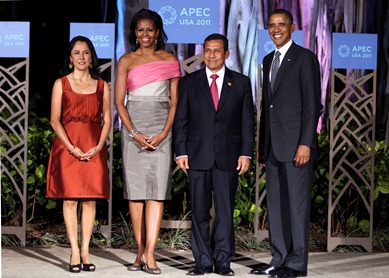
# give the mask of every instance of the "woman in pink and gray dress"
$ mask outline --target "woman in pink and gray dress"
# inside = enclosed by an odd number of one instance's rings
[[[157,266],[154,254],[161,224],[164,207],[164,200],[170,199],[171,192],[172,134],[171,129],[173,124],[178,96],[178,83],[181,73],[179,62],[174,55],[163,50],[167,37],[164,31],[161,17],[154,11],[142,9],[132,18],[129,40],[133,51],[122,56],[119,61],[117,67],[115,90],[115,105],[122,123],[121,135],[124,179],[124,198],[129,200],[129,210],[138,247],[137,259],[128,270],[134,271],[143,270],[152,274],[160,274],[161,270]]]

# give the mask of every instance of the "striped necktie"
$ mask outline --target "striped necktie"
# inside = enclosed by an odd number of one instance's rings
[[[276,80],[277,75],[280,65],[280,55],[281,55],[279,51],[276,51],[275,53],[275,57],[272,64],[271,71],[271,95],[273,95],[275,82]]]

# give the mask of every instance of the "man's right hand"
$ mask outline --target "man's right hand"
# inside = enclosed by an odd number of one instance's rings
[[[188,157],[180,157],[176,159],[176,162],[181,169],[185,170],[189,169]]]

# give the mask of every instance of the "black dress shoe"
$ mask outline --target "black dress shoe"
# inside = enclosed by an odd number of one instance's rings
[[[187,275],[196,276],[212,273],[213,271],[213,267],[211,266],[205,267],[207,266],[198,265],[187,273]]]
[[[287,267],[284,267],[276,271],[274,271],[271,275],[271,277],[276,278],[288,278],[301,277],[305,277],[307,276],[307,272],[305,271],[301,271],[295,270],[291,268]]]
[[[272,275],[274,271],[276,271],[280,269],[276,267],[271,265],[270,265],[265,264],[260,266],[256,268],[255,268],[250,271],[251,274],[260,275]]]
[[[215,273],[220,275],[223,276],[234,276],[235,274],[235,272],[229,267],[220,267],[222,268],[217,268],[215,269]]]

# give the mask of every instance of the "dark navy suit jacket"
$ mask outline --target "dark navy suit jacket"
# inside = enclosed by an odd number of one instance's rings
[[[179,81],[179,95],[173,130],[176,157],[187,154],[190,170],[209,170],[215,162],[220,170],[236,171],[238,157],[242,155],[253,157],[255,116],[250,79],[244,75],[226,68],[217,112],[215,110],[205,69],[204,68],[185,76]]]
[[[315,159],[318,155],[318,145],[316,129],[321,110],[320,93],[320,74],[315,74],[312,79],[312,72],[320,73],[320,67],[317,58],[313,52],[294,43],[293,42],[284,57],[278,72],[274,89],[274,95],[270,98],[269,85],[269,73],[272,61],[274,55],[274,51],[265,56],[263,60],[263,65],[264,69],[263,76],[262,110],[260,122],[260,135],[259,146],[264,147],[265,153],[265,162],[267,160],[271,133],[271,142],[274,153],[277,159],[282,162],[292,162],[299,144],[311,147],[311,154],[310,159]]]

